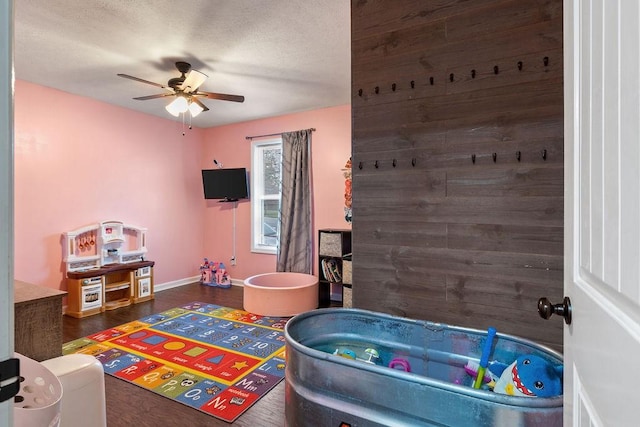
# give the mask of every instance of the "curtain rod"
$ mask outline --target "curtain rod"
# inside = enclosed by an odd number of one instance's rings
[[[281,132],[279,133],[268,134],[262,135],[247,136],[245,137],[247,140],[251,140],[255,138],[267,137],[272,136],[277,136],[287,132]],[[317,131],[315,130],[317,129],[313,128],[312,128],[306,130],[310,130],[312,132]]]

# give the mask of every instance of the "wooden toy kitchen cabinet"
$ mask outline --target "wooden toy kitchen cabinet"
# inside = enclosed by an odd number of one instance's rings
[[[153,283],[153,261],[145,260],[146,249],[146,229],[116,221],[106,221],[64,233],[64,258],[67,268],[67,285],[68,299],[65,314],[73,317],[80,318],[149,300],[154,298]]]

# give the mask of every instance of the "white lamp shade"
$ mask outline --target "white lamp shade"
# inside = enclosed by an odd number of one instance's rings
[[[200,114],[203,110],[203,109],[201,106],[194,102],[190,102],[188,108],[190,112],[192,117],[195,117]]]
[[[179,116],[179,112],[173,110],[175,109],[171,108],[172,104],[170,104],[165,107],[165,108],[170,114],[176,117],[177,117]]]
[[[177,96],[176,99],[169,104],[165,107],[168,112],[174,116],[178,117],[180,113],[185,113],[189,108],[188,104],[187,99],[182,96]]]

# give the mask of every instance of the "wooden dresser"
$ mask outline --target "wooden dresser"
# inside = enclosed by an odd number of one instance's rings
[[[34,360],[41,361],[62,355],[62,344],[63,339],[62,330],[63,315],[62,310],[62,300],[67,293],[62,291],[32,284],[14,279],[14,316],[15,351]]]

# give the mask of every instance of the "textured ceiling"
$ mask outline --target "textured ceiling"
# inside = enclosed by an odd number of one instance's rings
[[[209,76],[200,90],[245,96],[245,103],[203,99],[210,110],[193,119],[193,125],[203,128],[350,103],[350,0],[342,0],[131,0],[15,0],[15,78],[169,119],[175,119],[164,110],[169,98],[138,101],[131,98],[162,93],[164,89],[116,76],[123,73],[161,84],[180,75],[174,65],[175,61],[185,61]]]

